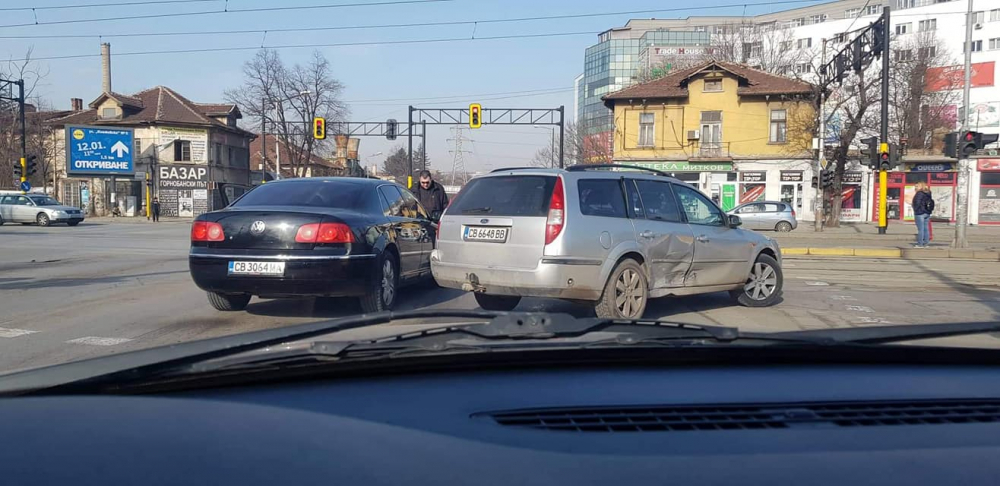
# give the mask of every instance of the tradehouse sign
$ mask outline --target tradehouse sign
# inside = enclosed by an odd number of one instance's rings
[[[667,172],[683,172],[687,171],[694,172],[728,172],[733,170],[733,166],[732,162],[699,162],[677,161],[638,162],[628,161],[617,161],[625,165],[630,165]]]

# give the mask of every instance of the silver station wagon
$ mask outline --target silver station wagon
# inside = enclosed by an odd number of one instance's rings
[[[740,217],[725,214],[716,204],[690,185],[659,172],[621,165],[574,166],[568,169],[503,169],[470,181],[445,212],[440,222],[437,247],[431,255],[431,268],[438,285],[473,292],[479,305],[486,310],[513,310],[523,297],[557,298],[593,305],[598,316],[612,318],[641,318],[649,298],[726,291],[741,305],[757,307],[774,305],[780,298],[783,280],[779,244],[766,237],[740,228]]]

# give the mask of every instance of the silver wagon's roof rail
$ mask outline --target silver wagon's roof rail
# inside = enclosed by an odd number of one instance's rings
[[[565,170],[575,172],[593,170],[620,169],[628,169],[638,171],[646,172],[666,177],[672,177],[670,174],[654,169],[644,167],[622,164],[583,164],[569,167]]]

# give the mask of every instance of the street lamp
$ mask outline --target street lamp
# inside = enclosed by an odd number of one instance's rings
[[[550,153],[550,167],[553,168],[555,167],[555,134],[556,130],[555,127],[543,126],[537,125],[533,125],[533,128],[539,128],[546,129],[550,130],[551,134]]]
[[[277,111],[282,101],[288,101],[293,99],[311,94],[310,90],[305,90],[291,96],[275,100],[267,97],[264,98],[262,103],[261,122],[262,142],[261,140],[262,151],[262,155],[264,163],[261,172],[266,171],[267,154],[266,149],[266,117],[268,106],[273,107]],[[280,147],[276,142],[276,169],[275,180],[281,179],[280,168]],[[266,179],[262,173],[262,181]]]
[[[375,153],[368,155],[370,156],[365,157],[366,165],[370,163],[371,158],[383,155],[383,152],[377,152]],[[372,170],[373,175],[377,174],[377,170]],[[378,166],[370,166],[374,168]]]

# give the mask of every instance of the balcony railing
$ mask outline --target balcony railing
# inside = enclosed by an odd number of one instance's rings
[[[730,142],[714,142],[700,141],[693,152],[693,157],[698,158],[727,158],[731,157],[730,148]]]

